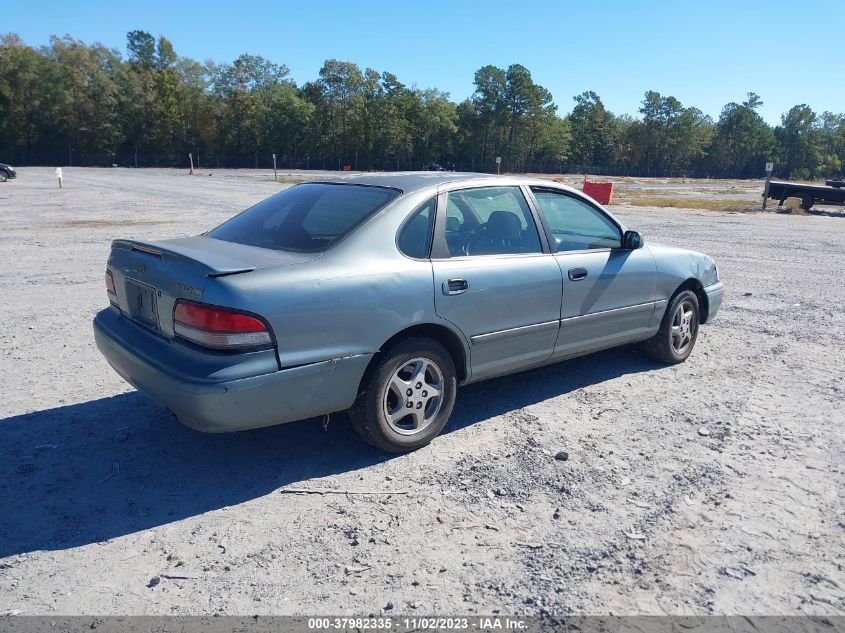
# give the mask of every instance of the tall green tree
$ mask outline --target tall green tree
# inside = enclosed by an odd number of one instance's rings
[[[607,110],[598,95],[591,90],[573,97],[576,104],[568,118],[571,130],[572,140],[570,153],[572,161],[582,165],[610,165],[616,159],[621,132],[619,123],[615,116]]]
[[[568,151],[570,137],[568,124],[562,122],[556,114],[557,108],[549,91],[534,82],[528,69],[518,64],[513,64],[505,70],[494,66],[484,66],[475,73],[475,91],[471,99],[457,108],[457,116],[463,131],[460,143],[464,160],[483,169],[491,169],[494,157],[501,156],[507,170],[522,170],[542,156],[547,160],[556,161],[562,160]]]
[[[749,92],[746,100],[741,103],[732,102],[725,105],[720,116],[709,152],[707,164],[709,169],[719,174],[728,174],[740,177],[761,177],[765,164],[774,158],[776,142],[772,128],[766,124],[756,110],[764,104],[759,96],[753,92]]]
[[[831,177],[840,175],[845,161],[845,115],[825,111],[817,118],[816,137],[816,146],[821,155],[821,159],[816,171],[819,177]]]
[[[286,66],[272,63],[260,56],[241,55],[230,65],[222,65],[216,68],[214,73],[213,88],[219,100],[218,115],[218,145],[233,156],[236,163],[248,154],[252,154],[254,167],[258,165],[259,153],[269,151],[267,131],[272,128],[268,120],[273,116],[274,107],[284,102],[284,95],[280,93],[280,86],[294,87],[287,78],[288,70]]]
[[[820,155],[816,142],[815,130],[817,118],[815,113],[806,103],[792,107],[787,113],[782,116],[781,125],[775,128],[775,135],[782,149],[783,163],[785,167],[786,176],[805,179],[813,176],[820,161]]]
[[[686,108],[674,96],[665,97],[654,91],[647,91],[640,109],[642,120],[628,127],[628,144],[637,147],[639,155],[636,161],[647,169],[662,170],[689,170],[706,154],[706,150],[714,132],[713,122],[697,108]]]

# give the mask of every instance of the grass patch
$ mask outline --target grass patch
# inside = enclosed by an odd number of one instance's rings
[[[718,211],[731,211],[742,210],[745,206],[749,206],[752,202],[744,203],[741,201],[727,201],[715,199],[710,199],[679,197],[651,197],[644,196],[630,198],[626,203],[633,206],[671,208],[698,209]]]

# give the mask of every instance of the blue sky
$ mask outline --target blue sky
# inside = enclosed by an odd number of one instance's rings
[[[643,93],[650,89],[672,96],[717,118],[725,102],[742,101],[749,90],[760,94],[765,104],[760,113],[772,124],[793,105],[805,102],[817,111],[845,112],[845,75],[841,39],[835,34],[845,22],[845,1],[814,0],[798,3],[783,0],[592,2],[514,0],[473,2],[418,0],[383,2],[348,0],[236,2],[158,0],[97,2],[41,0],[36,2],[15,0],[4,5],[0,33],[16,32],[30,45],[46,44],[51,34],[69,34],[88,43],[99,42],[125,53],[125,33],[136,28],[168,36],[180,55],[226,62],[247,51],[287,65],[298,84],[315,78],[324,59],[333,57],[396,74],[403,83],[449,91],[456,101],[471,95],[474,70],[488,63],[502,67],[519,62],[531,70],[534,80],[551,91],[562,115],[571,110],[573,96],[586,90],[596,91],[613,113],[636,115]]]

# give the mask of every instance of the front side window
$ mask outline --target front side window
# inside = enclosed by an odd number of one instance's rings
[[[370,186],[317,183],[306,183],[288,189],[257,204],[212,230],[207,235],[215,239],[271,249],[304,252],[319,252],[328,249],[371,215],[400,195],[399,190]]]
[[[420,259],[427,259],[429,255],[432,229],[436,206],[435,199],[431,199],[413,213],[411,218],[401,229],[398,239],[398,245],[401,252],[410,257]]]
[[[519,187],[484,187],[454,191],[448,194],[446,226],[446,240],[451,257],[498,254],[521,254],[542,252],[537,228],[525,199]]]
[[[622,235],[619,228],[607,217],[587,203],[569,195],[532,188],[536,200],[550,228],[554,238],[552,246],[556,252],[611,248],[620,248]]]

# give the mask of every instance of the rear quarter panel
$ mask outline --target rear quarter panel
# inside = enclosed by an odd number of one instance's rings
[[[359,354],[373,354],[393,335],[414,324],[440,322],[434,311],[432,270],[430,261],[411,259],[399,253],[395,245],[396,232],[407,217],[418,205],[433,196],[433,192],[422,192],[409,196],[403,196],[377,214],[319,259],[305,264],[264,269],[243,274],[209,280],[204,291],[204,302],[235,307],[256,313],[267,319],[274,331],[281,365],[288,367]]]

